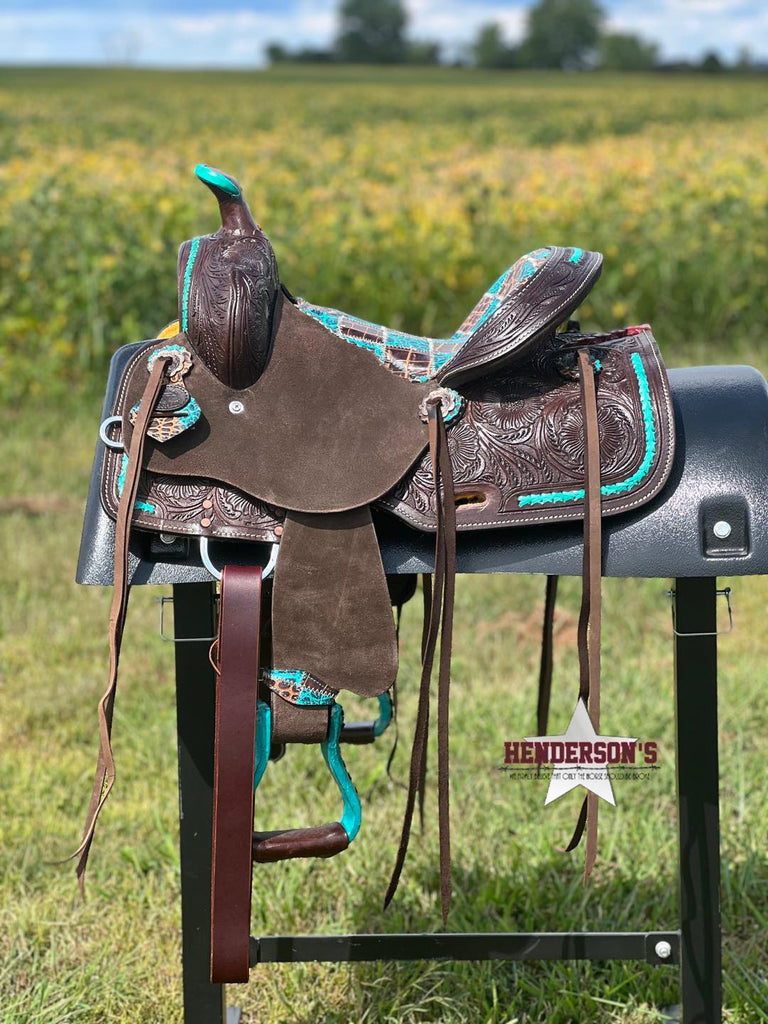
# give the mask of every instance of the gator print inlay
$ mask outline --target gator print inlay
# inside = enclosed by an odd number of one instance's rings
[[[290,703],[301,706],[328,706],[334,703],[338,691],[333,690],[325,686],[320,680],[303,670],[289,670],[263,669],[261,677],[271,691]]]
[[[318,321],[337,336],[357,346],[373,352],[382,364],[407,379],[422,382],[432,379],[449,360],[455,356],[471,335],[487,321],[503,303],[510,300],[546,263],[554,250],[546,246],[522,257],[493,283],[455,333],[448,339],[434,339],[398,331],[355,317],[336,309],[314,305],[302,299],[297,300],[298,308]],[[571,260],[577,263],[583,254],[582,250],[574,249]]]

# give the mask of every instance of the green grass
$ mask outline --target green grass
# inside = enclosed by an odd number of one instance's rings
[[[2,876],[0,955],[0,1019],[5,1024],[180,1021],[180,943],[172,649],[157,638],[156,591],[135,590],[127,629],[115,729],[119,785],[104,814],[92,859],[88,903],[79,903],[72,868],[50,864],[77,844],[95,757],[95,704],[105,684],[108,592],[72,582],[98,410],[95,406],[60,414],[19,411],[4,436],[2,530],[2,732],[0,736],[0,869]],[[579,804],[577,793],[544,810],[542,786],[515,784],[498,772],[504,739],[530,734],[535,725],[535,684],[543,590],[539,578],[459,578],[454,665],[452,752],[455,895],[450,926],[458,930],[656,929],[676,927],[672,646],[665,581],[605,581],[603,732],[659,737],[663,769],[649,785],[618,788],[618,807],[601,814],[600,860],[588,889],[581,886],[579,858],[561,854]],[[653,1021],[655,1008],[677,1001],[676,971],[635,964],[422,964],[394,965],[259,967],[249,988],[230,992],[256,1021],[283,1021]],[[764,1020],[768,969],[764,939],[768,908],[768,716],[764,696],[766,582],[758,578],[734,580],[737,630],[721,642],[720,705],[726,1006],[732,1023]],[[404,795],[385,778],[389,738],[371,748],[349,748],[346,757],[364,801],[364,828],[352,851],[332,861],[262,867],[254,875],[254,932],[429,931],[440,926],[434,795],[430,794],[427,831],[414,840],[401,890],[388,914],[380,910]],[[336,800],[316,751],[293,749],[285,760],[269,768],[256,811],[264,827],[336,817]],[[566,579],[557,624],[557,657],[552,726],[565,726],[577,692],[575,636],[579,581]],[[418,601],[406,609],[403,634],[401,741],[394,775],[405,778],[418,672]]]
[[[609,327],[619,320],[651,317],[668,363],[750,361],[763,370],[765,196],[764,139],[768,103],[762,83],[640,77],[503,75],[382,69],[364,80],[357,69],[287,69],[265,75],[217,75],[0,70],[0,299],[0,329],[7,388],[0,453],[0,1023],[9,1024],[152,1024],[181,1021],[179,883],[172,648],[157,638],[157,590],[138,587],[131,600],[115,723],[118,782],[92,850],[88,903],[79,902],[72,867],[51,864],[77,846],[96,756],[96,703],[106,684],[108,592],[73,584],[107,354],[120,343],[140,337],[174,315],[174,247],[213,225],[211,208],[187,173],[195,158],[208,158],[241,176],[268,219],[288,284],[312,298],[417,329],[440,331],[459,321],[497,270],[543,240],[604,247],[608,265],[584,321]],[[541,786],[515,784],[499,772],[503,741],[532,732],[543,582],[540,578],[499,576],[458,580],[451,743],[455,897],[450,925],[457,930],[655,929],[676,927],[672,635],[666,581],[605,581],[603,731],[659,738],[663,770],[648,785],[617,787],[618,806],[601,814],[600,858],[588,889],[580,884],[580,858],[561,854],[579,807],[575,792],[545,810]],[[230,991],[252,1021],[520,1024],[659,1020],[656,1008],[678,1001],[677,972],[639,964],[411,964],[259,966],[249,987]],[[768,1015],[768,714],[765,697],[767,583],[756,578],[733,580],[737,630],[720,642],[720,731],[725,1005],[728,1024],[763,1021]],[[255,873],[253,932],[430,931],[439,927],[435,796],[430,792],[426,835],[415,836],[401,889],[386,915],[380,903],[394,856],[404,794],[385,777],[389,738],[344,752],[364,801],[364,827],[351,852],[331,861],[264,866]],[[336,817],[336,800],[316,751],[296,750],[268,770],[256,809],[263,828]],[[552,727],[565,727],[577,695],[578,580],[566,580],[558,616]],[[419,601],[404,612],[401,676],[401,740],[394,776],[405,779],[418,676]]]

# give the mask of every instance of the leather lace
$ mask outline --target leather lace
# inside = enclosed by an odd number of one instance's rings
[[[422,666],[416,724],[411,757],[408,791],[399,847],[393,872],[385,895],[384,906],[388,906],[396,891],[407,854],[414,811],[418,795],[421,812],[423,807],[430,708],[430,687],[438,638],[440,642],[438,678],[438,807],[442,917],[446,922],[451,900],[451,863],[449,785],[449,719],[450,671],[456,564],[456,519],[454,486],[446,432],[440,406],[438,402],[428,407],[429,445],[436,499],[437,526],[435,552],[434,585],[431,592],[425,584],[425,608],[429,604],[422,644]]]
[[[127,611],[129,594],[129,548],[132,514],[137,496],[147,431],[159,398],[170,357],[160,357],[153,362],[145,389],[141,399],[127,457],[127,467],[116,521],[113,572],[113,595],[109,623],[110,664],[107,688],[98,705],[99,737],[99,751],[92,792],[81,842],[77,849],[67,860],[79,858],[76,871],[81,893],[84,893],[86,867],[98,817],[114,785],[115,767],[111,744],[111,732],[121,646]]]
[[[582,597],[578,631],[578,646],[580,677],[579,697],[586,705],[595,731],[600,732],[600,683],[602,538],[599,434],[595,374],[588,352],[582,348],[579,352],[579,378],[584,427],[585,500],[583,528]],[[583,881],[587,882],[593,869],[597,853],[598,799],[596,794],[589,792],[584,800],[571,840],[566,848],[568,852],[578,846],[586,828],[586,845]]]
[[[451,900],[451,863],[449,786],[449,719],[450,667],[456,567],[456,530],[455,497],[446,431],[439,405],[429,407],[429,442],[437,509],[437,527],[433,589],[427,576],[424,581],[425,622],[422,643],[422,669],[406,804],[397,856],[384,901],[386,908],[395,894],[407,855],[417,798],[422,826],[430,709],[430,687],[438,638],[440,642],[438,681],[438,808],[442,918],[446,922]],[[580,675],[579,697],[585,701],[595,729],[599,729],[600,693],[601,557],[600,458],[595,371],[587,350],[578,352],[581,403],[584,427],[585,501],[583,538],[582,599],[578,635]],[[550,699],[553,661],[553,628],[558,576],[547,577],[537,718],[540,736],[546,733]],[[591,792],[584,801],[567,851],[577,847],[586,828],[587,838],[584,877],[585,883],[594,867],[597,845],[597,797]]]

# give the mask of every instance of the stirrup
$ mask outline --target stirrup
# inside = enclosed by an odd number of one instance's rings
[[[358,745],[371,743],[385,732],[392,722],[393,716],[393,703],[391,695],[388,691],[378,697],[379,713],[377,719],[346,723],[343,725],[340,736],[340,742]]]
[[[328,736],[321,744],[321,752],[342,797],[343,809],[340,821],[313,827],[253,833],[253,860],[257,862],[273,862],[288,859],[308,857],[330,857],[346,849],[356,837],[360,829],[362,812],[359,798],[341,755],[339,744],[343,723],[343,709],[336,702],[330,707]],[[270,704],[259,700],[257,713],[254,791],[258,789],[269,760],[272,728]]]

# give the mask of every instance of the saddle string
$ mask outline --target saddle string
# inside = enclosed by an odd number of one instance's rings
[[[547,734],[553,671],[554,649],[554,623],[559,577],[555,575],[548,575],[546,579],[545,599],[542,632],[542,640],[537,709],[537,735],[542,736]]]
[[[424,597],[429,609],[422,640],[422,671],[406,802],[400,841],[393,872],[384,898],[385,908],[389,905],[396,891],[407,854],[417,795],[422,809],[425,784],[431,678],[439,633],[442,633],[438,679],[438,811],[440,844],[441,906],[444,923],[447,918],[451,895],[450,850],[448,735],[450,668],[456,561],[455,550],[455,496],[445,428],[439,403],[428,405],[429,444],[436,498],[437,529],[435,551],[434,586],[425,582]]]
[[[107,689],[98,704],[99,734],[99,751],[93,787],[81,844],[67,860],[79,858],[76,871],[80,890],[84,896],[85,871],[98,817],[114,785],[115,767],[111,744],[111,733],[121,645],[129,598],[129,546],[132,516],[138,490],[147,431],[163,386],[166,368],[170,361],[169,357],[154,360],[141,401],[128,452],[125,478],[116,520],[113,571],[113,595],[109,621],[110,663]]]
[[[579,353],[580,389],[584,424],[585,502],[583,529],[582,600],[578,629],[578,644],[580,679],[579,697],[587,706],[594,729],[599,733],[600,721],[601,575],[602,571],[601,545],[602,541],[599,432],[595,374],[587,351],[582,349]],[[587,882],[593,869],[597,853],[598,799],[596,794],[589,792],[584,800],[573,835],[565,851],[569,852],[579,845],[585,830],[587,835],[583,881]]]
[[[392,768],[398,747],[399,739],[399,699],[397,681],[392,684],[391,690],[394,733],[394,738],[387,761],[386,772],[388,779],[395,785],[404,790],[408,789],[405,784],[393,776]],[[395,632],[398,651],[400,644],[400,632],[403,604],[399,603],[396,608]],[[425,596],[424,615],[424,624],[423,633],[426,634],[428,606]],[[423,574],[422,578],[425,584],[428,579],[431,587],[431,577],[427,574]],[[423,806],[419,809],[422,816],[421,824],[423,830]],[[425,634],[422,638],[422,655],[425,639]]]
[[[426,573],[422,575],[423,585],[423,621],[421,647],[422,664],[425,657],[426,646],[428,642],[428,634],[433,594],[433,583],[431,574]],[[419,819],[421,832],[424,832],[424,816],[426,796],[427,764],[421,775],[418,796]]]
[[[449,712],[450,679],[456,567],[456,509],[453,477],[445,425],[438,406],[437,426],[442,454],[441,462],[443,517],[442,527],[445,556],[445,571],[443,579],[443,601],[438,679],[438,817],[440,850],[441,904],[443,923],[446,924],[451,898],[450,798],[449,780]]]

